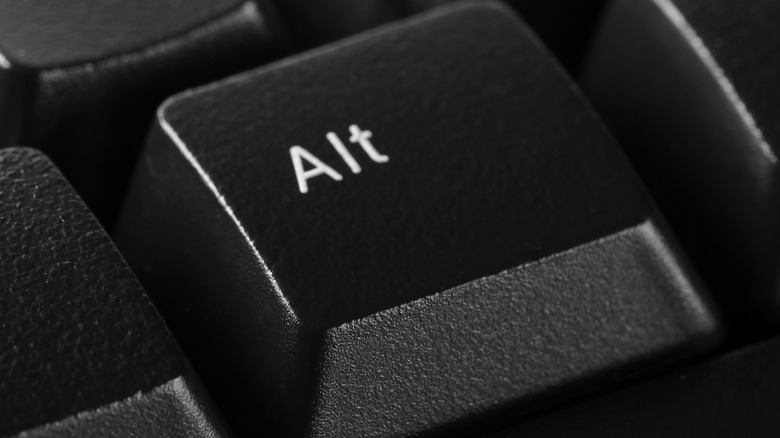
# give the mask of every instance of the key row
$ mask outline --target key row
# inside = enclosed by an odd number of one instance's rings
[[[172,98],[160,108],[114,235],[231,425],[239,432],[257,434],[270,428],[290,436],[323,436],[431,434],[467,429],[508,412],[528,412],[624,378],[713,351],[721,330],[706,291],[618,147],[567,78],[512,13],[496,5],[464,5],[427,14]],[[13,433],[113,403],[123,404],[139,391],[148,399],[190,407],[199,384],[164,327],[101,230],[47,161],[30,150],[13,149],[2,153],[7,255],[3,257],[10,321],[19,320],[19,334],[10,335],[7,377],[20,385],[9,390],[10,412],[40,412],[40,416],[13,415],[7,430]],[[697,32],[696,10],[674,9],[671,3],[647,3],[655,14],[642,14],[680,32],[672,42],[684,70],[696,73],[685,84],[717,85],[719,93],[692,94],[691,106],[714,98],[718,124],[740,135],[700,161],[735,155],[756,140],[771,189],[771,112],[755,105],[740,84],[706,47],[706,27]],[[720,178],[745,197],[715,192],[757,207],[729,221],[713,213],[735,205],[715,196],[712,209],[658,199],[675,230],[685,230],[674,214],[712,214],[713,226],[699,226],[702,236],[724,236],[723,247],[756,259],[756,266],[734,261],[736,277],[750,280],[739,288],[714,287],[723,303],[736,302],[771,319],[772,285],[760,280],[774,274],[770,198],[750,191],[754,168],[732,161]],[[665,136],[659,145],[677,145],[700,132],[639,126],[643,96],[627,92],[611,96],[608,85],[636,81],[628,72],[615,81],[599,71],[618,50],[611,46],[629,40],[620,4],[614,4],[586,71],[586,87],[615,129]],[[66,299],[73,315],[101,313],[94,326],[116,327],[122,351],[102,350],[106,334],[84,333],[82,319],[47,332],[29,320],[61,306],[36,289],[59,279],[78,296]],[[77,390],[81,401],[69,403],[70,386],[35,410],[40,391],[29,385],[88,374],[95,386]],[[671,159],[658,152],[659,165],[639,168],[652,188],[661,180],[660,194],[687,183],[684,162],[677,175],[658,176]],[[140,308],[121,318],[93,307],[78,308],[81,301],[117,300],[116,311]],[[218,420],[198,423],[187,416],[214,418],[206,401],[194,404],[208,414],[181,409],[194,426],[219,431]],[[151,353],[132,368],[143,375],[122,374],[128,354]],[[704,188],[691,183],[679,197],[705,195]],[[687,245],[704,274],[712,270],[692,245]],[[673,106],[663,111],[671,117],[686,117],[690,112]],[[59,361],[75,368],[60,375],[49,371]],[[99,385],[119,374],[128,387]],[[132,290],[133,304],[125,304],[119,290]],[[28,347],[49,342],[56,354]],[[67,237],[55,248],[48,233]],[[75,281],[80,279],[107,288],[94,290]],[[95,256],[112,262],[109,267],[93,263]],[[620,98],[625,111],[608,110]],[[627,137],[627,149],[645,147]],[[756,233],[750,240],[726,234]],[[42,353],[49,363],[24,356]],[[14,398],[28,392],[28,406]],[[32,299],[41,309],[18,305]],[[40,339],[27,340],[31,326]]]
[[[261,432],[270,426],[289,435],[353,435],[365,431],[391,435],[442,431],[454,426],[450,419],[468,423],[484,413],[553,401],[555,392],[576,392],[613,378],[708,350],[718,337],[711,309],[671,247],[641,186],[610,140],[552,63],[504,10],[488,7],[463,7],[442,15],[420,18],[395,29],[368,35],[336,50],[329,49],[175,99],[163,106],[117,233],[124,252],[144,280],[213,393],[239,430]],[[332,149],[324,148],[320,126],[343,124],[359,113],[374,132],[349,124],[349,143],[359,145],[371,161],[362,168],[334,129],[323,136]],[[288,123],[304,106],[319,124],[306,128]],[[340,76],[354,77],[349,91],[372,99],[341,99]],[[464,60],[460,50],[477,36],[485,49]],[[339,157],[358,180],[348,181],[334,168]],[[429,51],[445,35],[458,35],[452,45]],[[397,44],[398,37],[416,40],[422,50]],[[388,63],[357,62],[380,52]],[[410,82],[384,66],[391,65],[416,79]],[[473,121],[457,117],[462,108],[470,108]],[[436,65],[448,66],[454,73],[442,77]],[[421,328],[436,346],[420,342]],[[265,421],[253,421],[259,411],[271,413]],[[397,393],[409,394],[401,404],[392,402]],[[524,62],[538,67],[520,76]],[[372,91],[385,89],[396,91],[385,96]],[[273,111],[251,102],[266,101]],[[485,83],[502,84],[494,92]],[[405,419],[388,424],[385,417]]]
[[[718,4],[653,0],[635,2],[615,0],[611,3],[583,72],[583,87],[622,144],[710,287],[723,302],[734,327],[751,327],[757,319],[767,325],[777,318],[778,236],[774,181],[777,101],[774,81],[778,68],[771,53],[779,38],[772,25],[779,12],[772,1],[755,2],[748,8],[730,0]],[[146,7],[45,4],[45,8],[25,2],[7,2],[0,6],[0,121],[0,145],[27,144],[43,150],[60,166],[104,224],[111,228],[155,108],[169,95],[290,53],[291,41],[271,3],[227,1],[168,3]],[[446,2],[367,2],[360,7],[334,0],[305,9],[291,3],[280,6],[286,22],[295,30],[292,37],[306,46],[321,43]],[[562,17],[579,17],[573,6],[518,1],[512,5],[535,25],[551,48],[561,47],[547,28],[571,29],[571,23],[561,24]],[[601,6],[578,1],[578,5],[594,14]]]
[[[58,164],[104,224],[113,225],[128,180],[156,108],[167,96],[288,55],[294,48],[323,43],[378,24],[389,22],[451,1],[344,2],[340,0],[313,3],[279,2],[284,21],[271,2],[258,0],[107,2],[78,1],[65,4],[56,1],[34,2],[9,0],[0,5],[0,147],[18,144],[34,145],[47,153]],[[546,29],[552,43],[574,57],[585,38],[565,39],[557,27],[578,28],[583,35],[589,32],[590,19],[570,20],[570,10],[562,0],[551,5],[535,1],[518,3],[518,8]],[[600,0],[591,0],[585,9],[591,17],[599,8]]]
[[[779,238],[776,199],[777,94],[778,63],[772,55],[780,40],[772,25],[780,13],[774,1],[762,0],[746,8],[737,1],[705,2],[665,0],[610,1],[582,74],[583,88],[615,134],[712,291],[725,303],[726,314],[736,332],[760,332],[777,320]],[[295,45],[304,47],[319,44],[451,1],[439,0],[352,3],[333,0],[303,7],[295,2],[283,2],[278,13],[272,3],[225,0],[217,2],[194,1],[145,5],[34,3],[11,0],[0,5],[0,146],[23,144],[41,149],[58,164],[103,223],[112,228],[128,182],[156,108],[169,95],[289,54]],[[511,5],[528,20],[560,58],[568,59],[584,51],[571,49],[554,33],[564,28],[569,36],[585,31],[601,7],[600,2],[543,2],[514,0]],[[589,39],[577,37],[580,45]],[[382,62],[379,54],[371,62]]]

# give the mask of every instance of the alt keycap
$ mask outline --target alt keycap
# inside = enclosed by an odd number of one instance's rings
[[[509,409],[524,412],[708,350],[718,342],[718,324],[705,297],[629,165],[572,84],[508,8],[470,4],[446,8],[175,97],[159,110],[157,124],[148,142],[117,229],[119,245],[172,326],[212,394],[242,433],[259,436],[267,426],[286,436],[422,436],[466,431]]]
[[[682,368],[651,380],[592,400],[582,401],[576,405],[489,436],[487,438],[549,438],[560,437],[583,438],[621,438],[625,437],[648,438],[685,438],[695,436],[722,438],[742,436],[754,438],[775,438],[780,430],[780,418],[777,414],[777,408],[780,404],[780,382],[776,377],[780,361],[780,338],[747,347],[693,366]]]

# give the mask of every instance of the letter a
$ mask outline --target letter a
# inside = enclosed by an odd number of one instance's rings
[[[337,181],[341,181],[343,176],[320,160],[301,146],[296,145],[290,148],[290,152],[300,192],[303,193],[308,193],[308,187],[307,180],[317,175],[325,174]],[[302,159],[304,159],[315,167],[304,172]]]

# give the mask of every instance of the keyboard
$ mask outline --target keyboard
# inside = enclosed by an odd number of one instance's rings
[[[780,392],[774,373],[780,363],[780,229],[776,154],[780,144],[779,2],[722,0],[533,0],[261,1],[221,0],[72,2],[8,0],[0,4],[0,425],[2,437],[601,437],[778,436]]]

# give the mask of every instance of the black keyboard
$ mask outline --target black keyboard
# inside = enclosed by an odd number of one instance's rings
[[[483,1],[428,0],[366,1],[6,1],[0,4],[0,310],[0,437],[315,437],[778,436],[780,392],[774,373],[780,363],[780,216],[776,179],[780,121],[780,1],[693,0]]]

